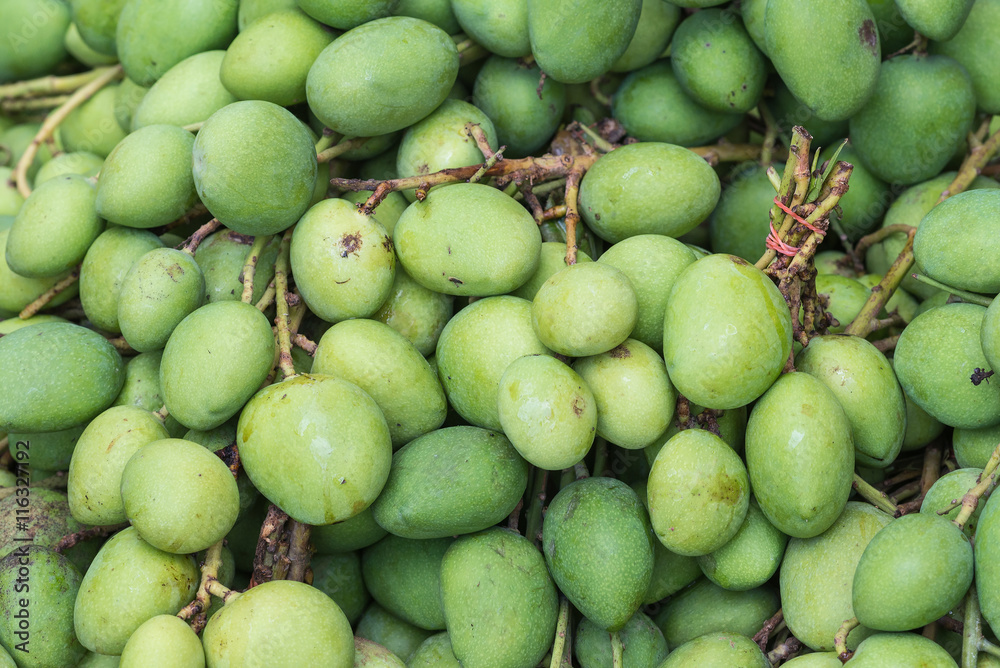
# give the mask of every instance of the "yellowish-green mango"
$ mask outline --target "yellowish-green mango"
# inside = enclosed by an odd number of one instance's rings
[[[447,632],[443,632],[431,636],[424,640],[410,657],[407,665],[411,668],[461,668],[461,665],[455,656]]]
[[[139,668],[155,664],[161,668],[205,668],[205,657],[201,642],[197,635],[185,621],[173,615],[165,614],[153,617],[145,622],[131,635],[122,652],[119,667],[124,668]]]
[[[440,581],[441,563],[445,553],[454,540],[450,537],[425,540],[409,539],[390,535],[365,550],[361,564],[364,585],[380,605],[401,619],[426,630],[444,630],[445,620],[440,598]]]
[[[934,41],[942,41],[951,39],[956,36],[965,23],[976,0],[959,0],[945,4],[936,3],[929,0],[896,0],[896,4],[906,23],[913,27],[918,33]]]
[[[935,37],[929,48],[932,52],[950,56],[960,63],[970,75],[976,95],[978,107],[987,113],[994,114],[1000,113],[1000,89],[996,86],[1000,78],[1000,51],[991,29],[1000,19],[1000,3],[996,0],[980,0],[974,3],[964,2],[958,4],[972,6],[967,19],[955,35],[944,42]]]
[[[492,53],[507,58],[519,58],[531,54],[531,46],[529,37],[527,0],[453,0],[451,3],[456,19],[462,30]]]
[[[341,30],[348,30],[374,20],[390,16],[399,4],[399,0],[297,0],[300,9],[319,21],[325,24]]]
[[[130,126],[133,131],[152,125],[171,125],[180,127],[204,122],[213,114],[227,105],[237,101],[237,97],[224,87],[220,79],[220,70],[227,52],[222,50],[212,50],[198,53],[182,60],[162,75],[145,93],[132,113]]]
[[[378,644],[390,651],[398,657],[408,657],[433,633],[411,624],[393,615],[380,606],[377,602],[373,602],[369,606],[355,627],[356,638],[362,638]]]
[[[4,83],[35,78],[48,73],[67,56],[63,39],[71,20],[69,4],[61,1],[37,0],[6,0],[0,4],[5,23],[0,33],[0,82]]]
[[[401,334],[426,358],[433,356],[440,335],[453,313],[453,296],[432,291],[413,280],[402,267],[397,267],[392,286],[387,299],[371,317],[390,326]]]
[[[766,668],[771,665],[764,653],[748,636],[731,633],[711,633],[694,639],[676,648],[657,668],[683,668],[690,666],[724,665],[730,668]]]
[[[764,621],[771,617],[780,606],[780,600],[777,591],[772,587],[765,586],[746,591],[733,591],[724,589],[707,579],[700,579],[693,585],[679,592],[668,601],[654,617],[654,621],[663,632],[667,642],[675,648],[705,634],[729,631],[749,636],[759,630]]]
[[[949,286],[974,292],[993,294],[1000,292],[1000,272],[991,261],[1000,251],[1000,218],[996,214],[1000,204],[1000,189],[983,189],[963,192],[953,196],[933,208],[922,220],[913,241],[914,258],[926,275]],[[977,267],[976,271],[969,271],[969,267]]]
[[[909,633],[879,633],[863,641],[857,648],[851,660],[852,664],[851,668],[892,668],[916,665],[929,668],[957,668],[957,663],[941,645],[919,634]]]

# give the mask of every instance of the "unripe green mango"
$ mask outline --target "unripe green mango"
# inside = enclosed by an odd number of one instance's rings
[[[80,425],[66,430],[38,433],[11,433],[7,435],[9,442],[26,441],[30,443],[30,465],[34,470],[65,471],[69,465],[76,444],[86,425]]]
[[[931,52],[948,56],[959,62],[967,71],[972,81],[979,109],[987,113],[994,114],[1000,113],[1000,93],[996,85],[1000,77],[1000,52],[991,27],[996,25],[1000,18],[1000,3],[995,0],[981,0],[975,3],[964,0],[956,5],[971,7],[966,20],[957,33],[950,38],[935,38],[930,47]]]
[[[749,417],[746,436],[746,461],[752,487],[765,516],[781,531],[793,537],[806,538],[819,535],[834,523],[840,515],[851,492],[855,459],[851,425],[835,394],[821,381],[806,373],[794,372],[780,377],[755,405]]]
[[[965,429],[955,428],[952,435],[952,448],[958,465],[963,468],[972,467],[981,469],[985,468],[990,456],[1000,441],[1000,424],[992,427],[977,429]]]
[[[117,668],[120,664],[120,656],[116,655],[104,655],[88,651],[82,660],[77,664],[77,668]]]
[[[814,653],[801,654],[782,665],[792,668],[839,668],[844,665],[840,661],[836,652],[812,652]]]
[[[307,209],[312,198],[317,170],[315,147],[305,127],[290,112],[272,103],[261,101],[244,101],[231,104],[213,114],[198,133],[193,149],[194,179],[199,196],[211,213],[232,230],[247,235],[272,234],[283,230],[295,223]],[[256,138],[252,144],[244,140],[248,134]]]
[[[527,465],[504,435],[476,427],[459,426],[436,430],[409,443],[394,454],[388,480],[372,507],[374,519],[390,533],[407,538],[437,538],[480,531],[491,526],[510,514],[522,496],[527,484]],[[427,486],[427,480],[446,480],[450,484]]]
[[[7,264],[15,273],[28,278],[47,278],[62,274],[82,261],[90,245],[104,230],[105,224],[95,210],[96,191],[93,185],[80,175],[70,174],[47,181],[31,193],[24,203],[8,233],[5,254]]]
[[[896,4],[902,16],[909,25],[922,35],[934,41],[944,41],[955,37],[966,21],[974,4],[975,0],[960,0],[942,5],[928,0],[896,0]]]
[[[406,16],[421,19],[436,25],[450,35],[456,34],[462,31],[453,11],[450,0],[400,0],[393,13],[397,16]]]
[[[232,0],[170,0],[165,3],[154,0],[129,0],[119,16],[116,37],[117,51],[128,78],[143,86],[150,86],[175,65],[190,56],[206,51],[226,48],[236,34],[238,1]]]
[[[34,138],[41,127],[41,123],[21,123],[11,126],[7,124],[2,125],[4,129],[0,135],[0,144],[8,148],[11,153],[9,164],[14,167]],[[52,159],[53,153],[66,147],[60,148],[60,133],[56,137],[56,146],[51,149],[47,143],[43,143],[39,148],[35,158],[29,167],[27,174],[29,180],[33,179],[42,165]],[[16,190],[13,184],[8,184],[4,187],[11,190]]]
[[[542,527],[542,550],[549,569],[558,587],[580,612],[597,626],[609,632],[620,631],[639,609],[650,581],[653,564],[653,544],[645,511],[636,493],[624,483],[613,478],[593,477],[575,481],[563,488],[550,503]],[[615,569],[607,569],[608,563],[616,563]]]
[[[528,28],[528,17],[527,0],[453,0],[451,4],[456,19],[462,30],[493,54],[508,58],[517,58],[530,55],[531,47]]]
[[[1000,628],[1000,510],[1000,500],[992,496],[987,501],[979,518],[974,548],[976,585],[983,617],[991,628]]]
[[[74,109],[59,126],[59,136],[65,149],[72,152],[87,151],[102,157],[107,156],[120,141],[126,136],[127,130],[122,128],[117,121],[115,110],[118,84],[111,84],[103,88],[82,104]]]
[[[769,230],[767,217],[763,215],[747,215],[752,211],[766,211],[773,201],[776,193],[768,178],[765,167],[756,164],[738,173],[722,188],[721,196],[709,219],[711,246],[715,252],[734,255],[752,263],[757,261],[766,251],[765,243]]]
[[[406,664],[396,655],[386,648],[372,641],[357,636],[354,638],[355,652],[354,668],[406,668]]]
[[[410,203],[402,193],[393,191],[379,204],[377,209],[372,214],[373,218],[383,225],[387,233],[391,237],[399,218]],[[372,195],[372,191],[343,192],[341,198],[355,205],[362,204]],[[387,152],[395,155],[394,151]]]
[[[416,540],[390,535],[365,550],[362,560],[362,570],[365,584],[375,600],[384,608],[401,619],[426,630],[443,630],[446,625],[440,598],[441,563],[445,553],[454,540],[449,537],[426,540]]]
[[[17,549],[0,560],[0,603],[5,613],[0,625],[0,647],[18,657],[18,665],[28,668],[51,666],[74,665],[86,651],[76,638],[74,631],[72,605],[79,589],[82,577],[80,572],[67,557],[47,548],[33,545],[20,545]]]
[[[164,125],[183,126],[204,122],[217,111],[237,101],[237,97],[224,87],[220,79],[220,69],[226,54],[224,50],[212,50],[198,53],[186,58],[172,67],[157,80],[138,102],[132,115],[130,127],[133,131],[152,125]]]
[[[935,642],[918,634],[908,633],[878,633],[863,641],[858,647],[850,662],[852,668],[908,668],[913,665],[929,668],[957,668],[957,665],[945,649]]]
[[[1000,368],[1000,299],[994,298],[983,319],[980,340],[984,355],[992,368],[995,369]]]
[[[205,664],[205,656],[200,639],[187,622],[173,615],[165,614],[152,617],[137,628],[129,638],[122,652],[120,663],[121,668],[138,668],[153,665],[164,668],[203,668]]]
[[[116,30],[119,16],[127,0],[71,0],[73,23],[76,27],[84,43],[92,49],[101,54],[116,56],[117,51],[116,40]]]
[[[327,668],[339,668],[354,665],[354,643],[350,625],[340,608],[325,594],[301,582],[278,580],[263,583],[239,595],[211,618],[203,633],[202,638],[208,665],[220,668],[261,665],[275,658],[292,665],[306,665]]]
[[[11,495],[0,501],[0,521],[6,522],[8,526],[15,526],[18,521],[27,524],[27,530],[9,531],[0,536],[0,560],[26,543],[54,549],[63,536],[88,528],[85,524],[78,523],[70,514],[66,494],[60,491],[38,488],[31,490],[30,508],[32,512],[26,523],[23,508],[19,499],[23,496]],[[67,550],[65,555],[81,573],[87,570],[98,550],[94,541],[81,543]],[[29,464],[29,471],[33,482],[44,479],[41,471],[32,469]],[[28,451],[30,460],[30,450],[14,441],[12,445],[14,451]],[[16,484],[16,475],[9,486]]]
[[[828,0],[769,0],[765,12],[765,27],[766,51],[782,79],[794,95],[823,120],[834,121],[850,118],[860,110],[875,91],[880,69],[879,37],[873,13],[865,0],[832,3]]]
[[[324,554],[313,557],[310,564],[313,574],[312,585],[332,598],[342,610],[350,623],[357,623],[371,599],[363,579],[360,558],[356,552],[347,552],[340,554]],[[314,531],[320,529],[326,527],[316,527]]]
[[[727,543],[739,530],[745,518],[749,502],[749,485],[746,469],[737,454],[718,437],[708,431],[690,429],[678,433],[667,442],[656,457],[649,475],[648,498],[651,523],[660,541],[671,551],[687,556],[699,556],[715,551]]]
[[[391,15],[399,4],[399,0],[297,0],[299,8],[320,22],[341,30],[348,30],[374,20],[383,18]]]
[[[650,523],[649,529],[654,549],[653,569],[650,582],[643,599],[643,605],[652,605],[682,589],[700,577],[701,571],[695,558],[677,554],[667,549],[657,537]],[[631,485],[646,509],[648,518],[648,503],[647,482],[641,479]]]
[[[462,668],[454,654],[449,636],[446,631],[429,637],[413,652],[408,661],[409,668]]]
[[[270,325],[266,317],[251,305],[240,302],[218,302],[203,306],[188,315],[174,330],[164,349],[160,370],[160,386],[167,409],[180,423],[189,428],[204,430],[219,426],[238,412],[262,383],[273,365],[275,344]]]
[[[542,83],[541,96],[537,93],[542,72],[536,63],[528,64],[519,59],[507,58],[495,55],[485,62],[476,77],[473,89],[473,103],[487,115],[493,123],[496,130],[498,143],[508,147],[504,154],[508,157],[523,157],[537,152],[547,144],[558,127],[566,104],[566,86],[555,79],[548,78]]]
[[[86,423],[111,404],[124,383],[124,364],[118,352],[98,333],[70,323],[50,322],[20,329],[0,339],[0,430],[34,432],[57,431]]]
[[[126,76],[115,90],[115,117],[120,127],[125,130],[131,130],[133,116],[137,108],[141,103],[150,87],[140,86]]]
[[[268,14],[240,33],[226,51],[219,75],[223,85],[239,99],[255,99],[269,101],[284,107],[306,100],[306,81],[309,70],[320,53],[330,44],[334,37],[324,26],[300,11],[288,10]]]
[[[155,351],[164,347],[172,332],[181,321],[202,304],[205,294],[205,282],[200,268],[191,254],[170,248],[162,248],[149,251],[136,262],[122,280],[118,303],[118,322],[124,337],[131,347],[141,352]]]
[[[1000,218],[996,215],[1000,206],[1000,189],[963,191],[934,207],[922,220],[913,242],[914,258],[927,275],[947,285],[969,291],[991,294],[1000,293],[1000,272],[991,261],[1000,251]],[[969,271],[969,267],[976,267],[976,271]]]
[[[481,184],[455,184],[430,192],[423,202],[412,203],[400,216],[393,233],[393,239],[400,262],[410,276],[429,289],[447,294],[466,296],[485,296],[503,294],[515,289],[527,281],[537,269],[541,244],[537,225],[524,207],[497,189]]]
[[[356,626],[356,637],[366,639],[379,644],[400,657],[408,657],[430,636],[432,632],[420,628],[400,619],[373,602],[369,606]]]
[[[542,70],[557,81],[572,84],[589,81],[607,72],[626,50],[636,30],[642,7],[642,0],[615,0],[611,2],[560,0],[555,1],[527,0],[527,19],[532,53]]]
[[[681,12],[677,6],[668,2],[649,0],[643,0],[639,20],[631,40],[625,51],[610,68],[612,72],[627,72],[647,66],[661,56],[668,46],[681,19]]]
[[[115,65],[118,61],[116,56],[101,54],[93,49],[83,41],[75,24],[71,24],[65,36],[65,44],[67,52],[75,59],[88,67],[94,68],[102,66]]]
[[[225,462],[230,461],[232,452],[235,448],[237,419],[231,419],[223,425],[214,429],[205,431],[187,430],[181,435],[184,440],[200,444]],[[238,493],[238,510],[237,521],[249,512],[260,495],[247,475],[236,476],[236,481]]]
[[[626,668],[640,668],[646,666],[657,666],[668,655],[668,647],[662,633],[649,617],[641,612],[637,612],[618,633],[623,646],[621,667]],[[578,624],[573,639],[573,651],[582,668],[609,668],[613,667],[611,639],[609,633],[584,616]]]
[[[370,507],[348,519],[334,524],[318,526],[314,527],[312,534],[312,543],[319,554],[339,554],[365,548],[375,543],[388,533],[375,522]]]
[[[412,279],[402,267],[397,266],[392,286],[387,299],[371,317],[390,326],[401,334],[427,359],[434,354],[441,333],[453,314],[453,296],[431,291]]]
[[[253,242],[253,238],[228,230],[223,230],[208,237],[199,245],[194,257],[202,271],[206,286],[206,301],[210,303],[221,301],[240,301],[244,284],[239,280],[248,254]],[[254,277],[253,303],[259,301],[274,275],[274,268],[280,245],[280,237],[276,235],[269,240],[258,257]]]
[[[917,316],[903,331],[894,352],[894,367],[901,386],[912,400],[931,415],[949,426],[970,429],[988,427],[1000,423],[1000,384],[984,382],[974,385],[969,378],[976,368],[989,368],[980,339],[980,332],[986,311],[985,307],[964,303],[955,303],[933,308]]]
[[[744,449],[747,418],[747,411],[746,406],[722,411],[721,415],[714,418],[718,429],[720,438],[737,453],[742,453]],[[679,421],[675,418],[669,425],[666,431],[652,444],[643,449],[647,462],[650,466],[667,440],[681,431]],[[690,417],[695,418],[707,409],[696,404],[690,404]],[[702,424],[692,418],[687,428],[708,429],[708,423]]]
[[[596,234],[607,241],[614,242],[641,234],[661,234],[672,237],[678,237],[688,232],[709,216],[718,201],[720,192],[719,180],[710,166],[699,156],[678,146],[654,142],[628,145],[601,157],[585,175],[580,187],[580,208],[582,217]],[[665,178],[669,178],[673,185],[669,190],[656,187]]]
[[[902,55],[888,60],[882,68],[872,100],[851,118],[849,124],[852,143],[861,159],[874,174],[886,182],[908,185],[928,179],[941,171],[960,147],[972,124],[976,104],[971,80],[965,70],[956,61],[944,56],[925,56]],[[936,89],[942,93],[931,97],[919,95],[918,90]]]
[[[48,73],[67,56],[63,40],[71,19],[69,3],[44,0],[4,0],[0,5],[0,10],[4,17],[4,26],[0,34],[0,82],[9,82],[35,78]]]
[[[666,660],[661,663],[658,668],[686,668],[690,666],[726,666],[730,668],[766,668],[771,665],[761,649],[748,636],[732,633],[712,633],[696,638],[673,650]]]
[[[870,290],[856,279],[837,274],[818,274],[815,281],[817,293],[825,296],[828,300],[825,310],[831,314],[838,324],[829,328],[830,333],[842,333],[860,312],[870,296]],[[800,308],[800,319],[803,312]]]
[[[159,614],[174,614],[194,598],[200,577],[192,556],[170,554],[158,550],[142,540],[135,528],[131,527],[118,533],[104,544],[83,578],[75,603],[74,622],[77,637],[86,648],[99,653],[120,654],[130,636],[142,623]]]
[[[893,462],[900,451],[905,433],[906,416],[904,396],[892,368],[882,353],[866,340],[858,337],[829,335],[814,338],[796,357],[796,368],[817,378],[833,393],[850,422],[856,462],[867,467],[884,468]]]
[[[0,214],[12,218],[16,216],[24,203],[25,199],[18,191],[16,187],[12,182],[14,171],[9,167],[0,167],[0,176],[3,180],[2,187],[0,187]],[[9,228],[13,221],[12,219],[5,227]]]
[[[317,57],[309,72],[306,89],[309,107],[327,127],[347,136],[370,137],[400,130],[428,115],[444,100],[456,79],[459,61],[455,44],[443,30],[428,22],[407,17],[390,17],[372,21],[347,32],[336,39]]]
[[[494,528],[480,533],[459,538],[445,554],[441,572],[441,593],[449,636],[454,653],[465,668],[513,668],[536,665],[551,647],[555,631],[557,614],[557,593],[541,555],[527,539],[509,530]]]
[[[833,650],[834,636],[844,621],[855,616],[852,604],[852,588],[856,567],[867,545],[880,530],[892,521],[891,517],[866,503],[849,501],[844,511],[832,526],[819,536],[806,539],[792,538],[789,542],[780,570],[781,600],[786,622],[793,634],[807,646],[816,651]],[[873,631],[863,626],[852,630],[847,639],[848,648],[854,648]]]
[[[770,523],[755,500],[751,499],[743,523],[731,540],[715,551],[697,558],[700,569],[709,580],[726,589],[736,591],[745,591],[764,585],[777,570],[783,556],[788,538]]]
[[[148,353],[142,353],[128,360],[125,371],[125,383],[112,405],[117,406],[136,406],[150,412],[160,410],[164,405],[160,384],[159,375],[162,357],[162,350]],[[168,415],[165,421],[161,421],[172,437],[182,436],[187,429],[172,416]]]
[[[553,275],[567,266],[565,262],[566,250],[566,243],[557,241],[543,241],[541,247],[538,267],[532,277],[524,284],[508,294],[532,301],[542,285]],[[577,250],[577,263],[593,262],[592,258],[581,250]]]
[[[688,266],[674,281],[667,304],[664,325],[664,357],[671,380],[678,391],[693,402],[710,408],[727,409],[746,405],[764,393],[778,377],[787,360],[791,347],[791,318],[783,297],[769,278],[744,260],[728,255],[709,255]]]
[[[771,587],[762,587],[740,592],[726,590],[706,579],[700,579],[696,583],[673,596],[653,618],[663,632],[668,644],[675,648],[694,639],[709,633],[731,632],[749,636],[759,630],[763,623],[777,611],[781,603],[775,589]]]
[[[913,31],[901,14],[895,0],[868,0],[868,4],[875,18],[879,34],[881,51],[883,59],[895,53],[910,43],[913,39]]]
[[[963,496],[979,482],[979,478],[983,471],[983,468],[960,468],[944,475],[935,482],[927,492],[922,502],[920,509],[920,513],[937,514],[956,503],[963,501]],[[974,535],[979,518],[986,504],[980,503],[967,521],[963,530],[970,538]],[[946,519],[954,520],[962,509],[959,505],[943,515]]]
[[[103,167],[104,159],[87,151],[76,152],[59,154],[44,164],[38,169],[33,182],[35,189],[46,181],[68,174],[78,174],[88,179],[97,176]]]
[[[273,13],[286,10],[292,10],[298,7],[296,0],[242,0],[239,5],[238,18],[238,27],[240,32],[242,32],[258,19]]]

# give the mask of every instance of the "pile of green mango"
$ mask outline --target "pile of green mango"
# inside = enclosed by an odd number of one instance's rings
[[[961,527],[956,504],[995,470],[1000,424],[1000,163],[995,156],[950,193],[965,157],[1000,145],[1000,0],[113,0],[0,0],[0,667],[64,667],[669,668],[1000,667],[1000,500],[985,496]],[[802,346],[786,297],[762,267],[772,205],[794,126],[810,133],[817,161],[846,160],[854,170],[815,260],[816,288],[832,326]],[[906,226],[913,227],[913,266],[866,337],[844,334],[907,244]],[[548,173],[513,181],[497,171],[438,185],[435,172],[546,162]],[[878,236],[854,262],[843,250],[872,232]],[[372,197],[374,182],[411,178]],[[268,539],[281,510],[288,524]],[[282,558],[290,575],[270,577]],[[344,178],[369,184],[344,191]]]

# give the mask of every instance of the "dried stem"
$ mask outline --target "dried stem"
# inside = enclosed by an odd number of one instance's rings
[[[73,285],[78,281],[80,274],[80,266],[78,265],[66,277],[59,281],[32,302],[25,307],[19,314],[19,319],[27,319],[35,315],[60,294]]]
[[[872,342],[875,347],[884,354],[894,350],[898,342],[899,335],[895,335],[883,339]]]
[[[243,303],[251,303],[254,289],[254,279],[256,268],[259,258],[270,239],[270,235],[257,235],[248,253],[242,270],[241,279],[244,287],[241,299]]]
[[[309,541],[311,526],[292,520],[290,523],[288,557],[290,563],[286,579],[303,582],[313,551]]]
[[[128,522],[124,523],[107,526],[101,526],[93,527],[68,534],[62,537],[54,547],[55,552],[63,553],[67,550],[84,541],[94,538],[103,538],[130,526]]]
[[[25,112],[52,109],[66,103],[70,98],[69,94],[51,97],[32,98],[3,100],[0,104],[0,111],[6,114],[17,114]]]
[[[569,605],[568,601],[565,597],[561,597],[555,638],[551,652],[550,668],[559,668],[563,661],[565,650],[567,635],[567,631],[569,620]]]
[[[317,348],[317,344],[301,334],[297,333],[291,335],[291,343],[303,350],[311,356],[314,356]]]
[[[293,228],[289,228],[283,235],[275,268],[275,281],[277,312],[275,321],[278,331],[279,364],[285,379],[296,375],[291,354],[291,340],[289,327],[288,276],[290,272],[290,245]]]
[[[222,556],[223,539],[207,548],[205,561],[201,565],[201,581],[194,600],[179,611],[176,616],[183,620],[190,620],[190,625],[197,634],[204,628],[206,621],[206,614],[211,602],[211,594],[208,586],[213,582],[222,585],[218,580],[218,574],[222,564]]]
[[[286,563],[288,544],[280,540],[284,528],[289,519],[288,515],[275,505],[270,504],[266,518],[262,524],[256,549],[252,576],[248,589],[273,579],[284,579],[276,576],[276,570],[280,570],[283,576],[284,568],[280,563],[283,558]]]
[[[771,618],[767,620],[759,631],[751,638],[756,642],[763,652],[767,653],[767,647],[771,634],[783,620],[783,609],[780,608]]]
[[[12,83],[0,86],[0,98],[5,100],[15,98],[63,93],[70,94],[106,73],[110,68],[101,67],[87,72],[65,76],[47,76],[35,79]]]
[[[216,218],[214,218],[201,226],[180,246],[179,250],[193,256],[200,244],[210,235],[221,227],[221,222]]]
[[[799,126],[795,126],[787,159],[778,192],[778,198],[786,207],[793,208],[802,202],[807,191],[810,170],[809,159],[809,151],[811,135]],[[775,203],[770,209],[770,219],[775,226],[779,239],[784,239],[795,220],[788,215]],[[777,255],[775,250],[769,248],[756,263],[756,267],[763,270],[768,267]],[[803,170],[805,170],[806,185],[802,187]]]
[[[802,648],[802,642],[793,636],[790,636],[769,652],[767,652],[767,658],[772,666],[776,666],[790,658]]]
[[[895,505],[891,503],[886,494],[876,489],[869,484],[855,472],[853,479],[853,487],[862,497],[880,509],[896,517],[898,510]]]
[[[580,217],[578,206],[579,184],[582,177],[582,170],[574,169],[567,175],[565,196],[566,212],[565,216],[566,234],[566,262],[568,266],[576,263],[578,246],[577,241],[577,227]]]
[[[897,233],[908,234],[916,229],[912,226],[903,224],[894,224],[882,228],[861,238],[855,247],[854,252],[858,257],[863,257],[867,250],[874,245]]]

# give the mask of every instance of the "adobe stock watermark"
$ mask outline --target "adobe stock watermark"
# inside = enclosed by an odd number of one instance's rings
[[[16,560],[16,576],[14,580],[13,593],[17,595],[13,602],[13,609],[10,614],[13,640],[13,651],[29,654],[31,616],[30,607],[30,589],[31,585],[30,560],[28,545],[33,538],[30,532],[31,522],[31,497],[29,464],[30,466],[30,441],[17,440],[9,445],[15,461],[15,483],[14,540],[17,545],[11,554]]]

